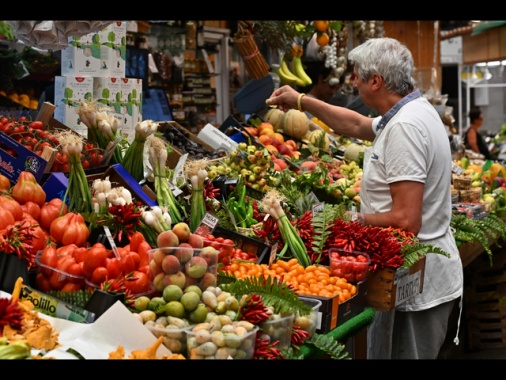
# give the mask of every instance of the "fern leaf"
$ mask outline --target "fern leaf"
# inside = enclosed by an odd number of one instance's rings
[[[327,354],[333,359],[342,360],[350,360],[352,359],[348,356],[348,352],[344,351],[345,346],[340,343],[329,336],[324,335],[315,333],[314,335],[305,341],[306,346],[310,344]]]
[[[281,282],[276,277],[255,277],[251,276],[231,283],[227,285],[227,290],[239,300],[245,294],[250,294],[254,293],[260,295],[263,303],[267,306],[272,306],[276,314],[286,315],[299,312],[301,316],[311,313],[311,307],[302,302],[294,291],[290,288],[288,284]]]

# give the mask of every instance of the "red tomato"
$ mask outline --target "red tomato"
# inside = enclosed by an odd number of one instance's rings
[[[25,212],[31,215],[34,219],[38,221],[39,220],[41,207],[36,203],[32,201],[28,201],[21,205],[21,207],[23,210],[23,212]]]
[[[339,277],[343,277],[343,272],[341,268],[335,267],[337,268],[332,269],[331,274],[333,276]]]
[[[149,265],[145,265],[143,266],[139,266],[138,271],[145,273],[148,277],[151,275]]]
[[[123,274],[124,275],[126,275],[132,272],[136,269],[136,266],[133,257],[130,255],[124,255],[120,260],[120,267]]]
[[[63,287],[68,281],[68,276],[62,274],[58,272],[54,271],[51,275],[49,279],[49,282],[52,290],[61,290]]]
[[[28,127],[35,129],[40,130],[44,129],[44,123],[41,121],[36,120],[38,121],[33,121],[27,125],[30,126]]]
[[[139,244],[143,241],[145,241],[144,235],[141,232],[137,231],[133,233],[133,234],[130,238],[130,250],[133,251],[138,252],[139,246]]]
[[[85,258],[88,251],[89,250],[85,247],[79,247],[75,246],[77,247],[72,251],[72,255],[78,264],[79,263],[83,263]]]
[[[140,242],[137,250],[131,249],[131,251],[134,251],[138,253],[140,258],[138,266],[142,266],[150,264],[149,263],[149,255],[148,251],[151,250],[151,246],[148,242],[144,240],[144,241]]]
[[[40,272],[46,276],[46,277],[50,277],[53,271],[49,268],[56,268],[57,264],[57,255],[55,247],[51,245],[47,245],[44,249],[40,256]]]
[[[134,294],[139,294],[147,292],[150,290],[150,283],[148,275],[145,273],[137,270],[133,271],[133,275],[130,277],[125,279],[124,286],[128,289]]]
[[[61,288],[61,292],[75,292],[80,290],[84,288],[83,287],[80,283],[70,282],[68,282]]]
[[[140,255],[136,252],[133,251],[128,253],[128,255],[133,259],[134,265],[134,270],[138,269],[140,262]]]
[[[78,263],[77,262],[76,264],[75,259],[72,258],[75,262],[70,265],[69,265],[67,269],[67,273],[69,274],[69,278],[68,278],[70,282],[78,283],[82,283],[83,278],[82,277],[84,276],[82,264]]]
[[[49,230],[52,221],[61,215],[65,215],[68,211],[68,206],[63,203],[62,199],[58,198],[54,198],[46,203],[41,207],[40,216],[39,222],[41,226],[47,230]]]
[[[85,276],[89,279],[91,278],[95,268],[100,267],[104,267],[106,258],[108,257],[109,253],[106,247],[101,243],[95,243],[88,251],[84,259],[83,264],[83,268]]]
[[[96,285],[100,285],[100,284],[108,279],[108,273],[107,269],[103,266],[99,266],[94,269],[92,274],[91,277],[90,282]]]
[[[105,262],[105,266],[107,270],[109,279],[116,279],[121,274],[121,270],[119,261],[114,257],[115,258],[107,258]]]
[[[51,276],[46,277],[42,272],[39,272],[36,276],[35,280],[37,289],[45,293],[47,293],[53,290],[50,283],[49,278]]]

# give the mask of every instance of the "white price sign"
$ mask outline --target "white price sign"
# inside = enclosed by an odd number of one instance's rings
[[[409,275],[407,270],[401,271],[398,276],[396,272],[394,283],[396,286],[396,301],[395,305],[401,304],[413,297],[420,292],[420,280],[422,271],[418,271],[410,275]]]

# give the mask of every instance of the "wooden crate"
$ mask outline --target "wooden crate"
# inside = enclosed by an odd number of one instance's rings
[[[367,276],[369,284],[366,299],[368,305],[379,311],[385,311],[394,309],[398,305],[404,302],[416,294],[423,292],[423,283],[426,257],[422,256],[418,262],[414,264],[408,269],[400,269],[395,270],[387,268],[380,269],[374,272],[369,271]],[[401,281],[402,286],[398,288],[399,281]]]
[[[506,308],[502,308],[492,311],[482,311],[475,309],[471,309],[468,313],[471,318],[467,319],[468,343],[469,349],[483,349],[506,348]]]

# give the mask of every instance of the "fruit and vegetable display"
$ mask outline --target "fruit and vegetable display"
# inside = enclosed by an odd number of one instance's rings
[[[19,289],[19,278],[35,290],[86,311],[94,296],[117,295],[133,320],[149,333],[154,343],[126,353],[120,344],[108,353],[110,359],[254,359],[265,360],[304,359],[302,347],[311,347],[335,359],[350,359],[344,345],[325,334],[331,330],[326,321],[318,327],[318,313],[332,312],[331,303],[349,306],[364,295],[362,289],[370,271],[408,269],[428,253],[449,256],[444,250],[419,242],[416,236],[400,229],[366,226],[352,219],[348,210],[359,209],[363,151],[371,142],[349,140],[313,126],[305,115],[272,109],[241,127],[242,141],[229,152],[194,151],[195,156],[181,154],[176,166],[167,164],[174,147],[170,129],[158,130],[159,124],[148,119],[137,124],[134,141],[125,141],[113,121],[89,104],[82,104],[81,114],[91,133],[86,140],[72,131],[52,131],[46,122],[3,116],[1,132],[34,151],[47,142],[58,154],[47,175],[62,171],[69,182],[56,198],[47,196],[47,188],[25,167],[13,182],[0,173],[0,286],[11,296],[0,298],[0,355],[7,357],[32,357],[35,344],[22,335],[25,327],[23,313],[44,310],[29,301]],[[464,201],[456,202],[452,225],[459,246],[472,241],[482,244],[492,260],[488,240],[506,237],[506,224],[502,219],[505,169],[500,164],[476,165],[462,160],[454,164],[462,169],[453,176],[458,197],[475,188],[480,188],[480,208],[464,211]],[[91,174],[89,156],[99,154],[124,167],[132,178],[121,186],[104,174],[107,168],[99,158]],[[141,183],[151,195],[152,205],[137,199],[133,188]],[[49,328],[52,346],[37,356],[49,358],[59,343],[55,328]],[[16,273],[4,277],[6,260],[16,259]],[[316,311],[306,303],[307,299],[318,302]],[[122,142],[111,150],[110,141]],[[171,355],[157,353],[161,346]],[[195,135],[188,141],[198,141]]]

